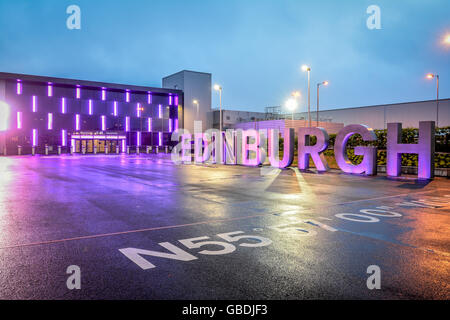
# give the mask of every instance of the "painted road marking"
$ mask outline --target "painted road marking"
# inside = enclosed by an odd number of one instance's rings
[[[54,244],[58,243],[98,238],[129,234],[152,231],[178,228],[192,226],[207,224],[224,222],[242,220],[273,215],[273,213],[265,213],[263,214],[259,214],[248,216],[224,219],[210,220],[203,221],[186,224],[174,225],[168,226],[152,227],[140,229],[99,234],[80,236],[76,237],[59,239],[28,243],[18,244],[0,247],[0,249],[7,249],[33,246]],[[363,199],[340,203],[333,204],[314,207],[309,210],[315,210],[321,208],[328,208],[330,207],[344,205],[366,201],[378,200],[404,196],[410,196],[432,192],[434,193],[439,190],[431,190],[429,191],[424,191],[406,194],[402,194],[389,196],[366,199]],[[450,195],[443,195],[446,197],[450,197]]]
[[[177,241],[179,242],[189,249],[197,249],[207,245],[211,245],[222,248],[219,250],[203,250],[198,252],[198,254],[207,255],[223,255],[232,253],[236,250],[236,246],[231,243],[234,242],[238,242],[243,239],[250,239],[257,240],[257,243],[242,242],[237,246],[254,248],[267,246],[272,244],[272,240],[264,237],[252,235],[247,235],[242,231],[231,232],[218,234],[216,236],[226,241],[209,241],[210,237],[206,236],[180,240]],[[158,244],[170,252],[169,253],[144,249],[132,248],[128,248],[118,249],[120,252],[137,265],[143,270],[154,269],[156,266],[142,256],[149,256],[181,261],[192,261],[198,259],[197,257],[178,247],[168,242],[163,242]]]

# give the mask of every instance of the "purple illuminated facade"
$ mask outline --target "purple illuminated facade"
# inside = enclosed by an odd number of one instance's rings
[[[11,114],[17,115],[9,119],[8,129],[5,133],[5,144],[9,154],[17,154],[18,147],[22,146],[22,154],[30,153],[33,146],[37,148],[38,153],[47,146],[53,151],[60,145],[64,152],[69,152],[71,147],[73,152],[99,153],[119,149],[123,153],[126,146],[137,147],[173,145],[170,139],[172,133],[183,121],[183,92],[179,90],[95,82],[78,80],[53,78],[18,74],[0,73],[0,87],[4,93],[0,100],[5,101]]]

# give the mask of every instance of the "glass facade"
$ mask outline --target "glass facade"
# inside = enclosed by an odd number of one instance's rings
[[[177,128],[179,121],[182,117],[182,109],[181,102],[183,98],[183,91],[166,89],[137,87],[122,85],[114,85],[103,83],[97,86],[85,81],[62,79],[61,83],[53,79],[43,77],[27,76],[22,79],[3,79],[0,73],[0,80],[4,80],[5,100],[15,117],[10,117],[8,129],[4,134],[8,154],[16,154],[18,146],[22,146],[22,154],[31,153],[31,147],[35,145],[37,149],[48,148],[55,151],[60,145],[64,152],[68,152],[70,147],[86,145],[86,152],[94,148],[87,147],[98,145],[97,152],[102,152],[106,146],[111,148],[127,146],[162,146],[171,145],[170,138],[171,133]],[[103,136],[112,137],[108,141],[104,141]],[[115,136],[126,137],[122,139],[116,139]]]

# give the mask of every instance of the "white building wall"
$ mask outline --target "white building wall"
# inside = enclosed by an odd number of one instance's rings
[[[207,73],[197,72],[184,70],[177,73],[164,78],[163,77],[162,84],[163,88],[174,88],[183,90],[184,94],[184,128],[188,130],[192,133],[194,132],[194,121],[198,120],[202,121],[203,131],[212,128],[211,95],[211,74]],[[199,101],[199,115],[197,118],[197,107],[193,102],[194,99]]]

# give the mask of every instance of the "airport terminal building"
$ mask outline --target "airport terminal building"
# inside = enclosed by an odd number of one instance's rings
[[[0,139],[1,153],[13,154],[50,153],[60,152],[91,153],[126,152],[130,147],[133,151],[150,146],[157,148],[171,145],[170,137],[172,132],[183,125],[183,90],[136,86],[57,78],[6,73],[0,73]]]

